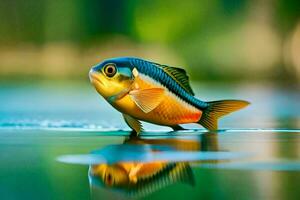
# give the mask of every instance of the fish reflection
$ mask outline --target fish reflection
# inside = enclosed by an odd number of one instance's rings
[[[187,184],[194,185],[194,179],[192,171],[190,167],[187,163],[170,163],[154,162],[152,163],[120,163],[112,165],[108,165],[102,164],[91,167],[89,175],[91,180],[91,184],[97,184],[97,180],[98,181],[102,182],[105,187],[117,190],[129,196],[139,197],[147,195],[155,191],[172,184],[179,182]]]
[[[195,185],[194,175],[189,163],[185,161],[181,162],[174,158],[175,161],[169,160],[161,160],[151,159],[147,160],[145,157],[154,153],[164,152],[166,149],[171,150],[174,152],[181,152],[210,151],[218,151],[218,144],[216,135],[212,135],[208,136],[204,135],[200,137],[199,136],[191,138],[166,138],[160,139],[138,138],[130,138],[125,140],[123,146],[130,145],[142,149],[143,161],[139,161],[139,159],[132,161],[127,160],[120,162],[114,162],[110,164],[105,163],[92,165],[90,167],[89,174],[92,196],[97,196],[97,187],[103,188],[119,193],[116,195],[124,195],[127,197],[141,197],[145,196],[172,184],[180,183],[192,186]]]

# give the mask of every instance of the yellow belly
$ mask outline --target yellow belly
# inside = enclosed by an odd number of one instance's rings
[[[201,110],[198,109],[192,106],[180,99],[175,95],[170,92],[162,86],[150,80],[146,77],[143,76],[134,81],[139,90],[140,89],[157,88],[157,87],[164,88],[165,90],[163,101],[158,105],[155,109],[148,113],[144,113],[134,102],[129,95],[127,95],[121,99],[116,101],[113,105],[116,109],[125,114],[127,114],[137,119],[148,122],[160,125],[172,126],[173,125],[198,122],[200,119],[202,114]]]

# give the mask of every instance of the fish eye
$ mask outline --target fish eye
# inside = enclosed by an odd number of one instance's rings
[[[107,64],[104,68],[104,72],[106,75],[106,76],[111,78],[112,77],[116,74],[117,70],[115,65],[113,64]]]

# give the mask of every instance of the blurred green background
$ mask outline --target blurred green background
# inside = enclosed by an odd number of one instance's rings
[[[61,1],[41,0],[1,0],[0,13],[0,80],[34,80],[38,79],[87,80],[87,74],[90,67],[104,59],[111,57],[124,56],[135,56],[162,63],[186,68],[194,81],[242,81],[246,82],[259,81],[264,81],[294,84],[298,84],[300,79],[300,0],[211,0],[207,1],[193,0],[98,0],[65,0]]]
[[[107,58],[122,56],[134,56],[161,63],[185,68],[194,82],[193,87],[201,100],[208,101],[224,99],[244,99],[251,102],[251,106],[220,121],[220,127],[228,130],[233,129],[232,133],[222,132],[216,135],[221,151],[238,152],[256,152],[260,160],[274,160],[299,161],[300,93],[300,0],[89,0],[0,0],[0,195],[1,199],[89,199],[90,193],[87,171],[89,166],[74,166],[56,162],[57,156],[68,154],[87,154],[93,150],[100,149],[108,145],[123,143],[123,135],[128,128],[121,115],[100,97],[89,83],[88,72],[93,65]],[[201,199],[297,199],[299,195],[299,170],[293,172],[261,170],[263,171],[242,170],[202,169],[195,167],[194,171],[197,184],[194,188],[181,185],[175,185],[153,194],[149,199],[175,199],[180,197]],[[165,131],[162,127],[153,127],[146,123],[146,130]],[[233,130],[241,128],[246,130],[239,132]],[[261,131],[257,129],[269,129],[269,132]],[[202,137],[202,131],[194,133]],[[115,132],[109,130],[121,130]]]

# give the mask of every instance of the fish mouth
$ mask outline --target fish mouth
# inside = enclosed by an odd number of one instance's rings
[[[103,83],[99,77],[98,73],[99,75],[99,73],[93,69],[92,68],[89,72],[89,78],[91,82],[92,83],[96,83],[94,82],[98,83],[103,84]]]

